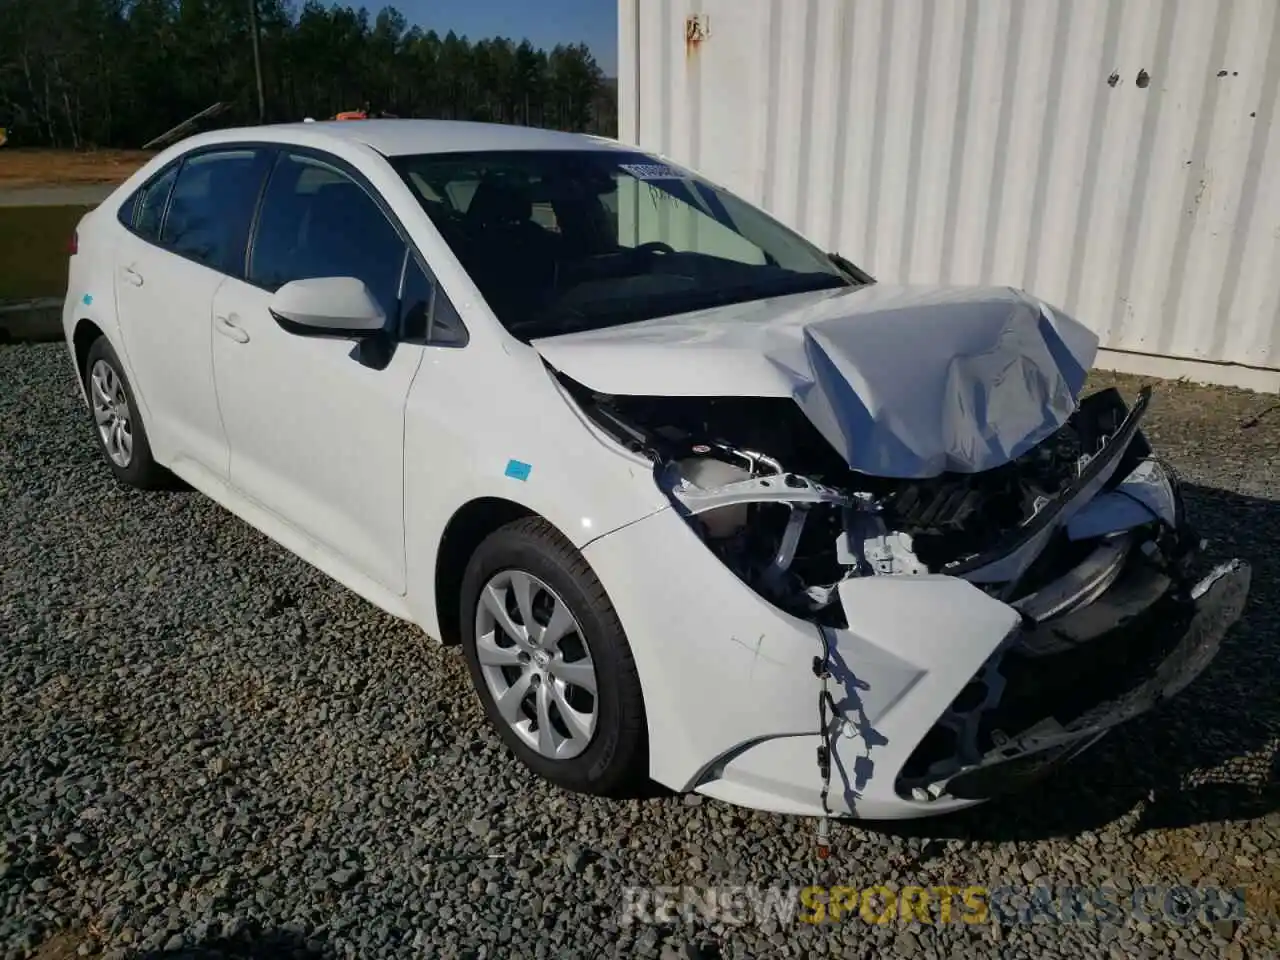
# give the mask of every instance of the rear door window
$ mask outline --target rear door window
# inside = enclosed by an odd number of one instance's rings
[[[174,252],[219,271],[239,276],[243,274],[247,235],[271,155],[267,150],[235,149],[199,154],[184,161],[178,174],[160,236],[161,244]]]

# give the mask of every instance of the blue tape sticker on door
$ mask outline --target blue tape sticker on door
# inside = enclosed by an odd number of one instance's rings
[[[512,459],[508,461],[505,471],[505,476],[521,481],[527,481],[531,471],[531,465],[517,460]]]

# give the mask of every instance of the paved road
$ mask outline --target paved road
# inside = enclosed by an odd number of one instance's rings
[[[0,207],[55,206],[92,206],[102,202],[115,188],[115,184],[88,184],[83,185],[9,189],[0,189]]]

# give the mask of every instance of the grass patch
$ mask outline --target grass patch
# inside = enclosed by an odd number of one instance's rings
[[[0,207],[0,300],[64,296],[67,287],[68,243],[79,220],[91,208],[82,206],[48,207]]]

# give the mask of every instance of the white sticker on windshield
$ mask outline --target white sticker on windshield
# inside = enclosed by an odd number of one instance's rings
[[[621,164],[620,168],[640,180],[686,179],[684,175],[679,171],[669,166],[661,164]]]

